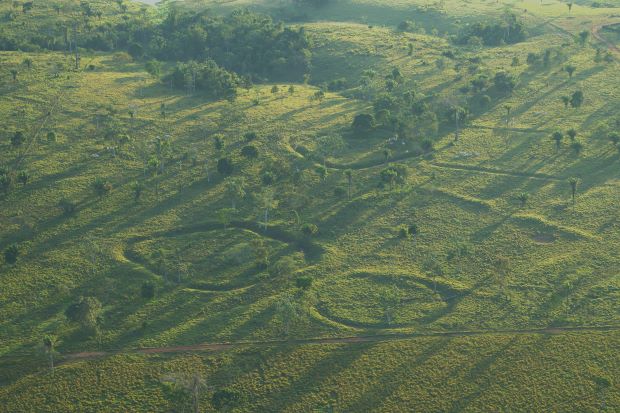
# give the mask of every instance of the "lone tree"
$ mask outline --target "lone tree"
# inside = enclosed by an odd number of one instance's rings
[[[590,34],[590,32],[586,30],[579,32],[579,40],[581,45],[584,46],[589,38]]]
[[[580,142],[578,141],[574,141],[571,145],[571,147],[575,153],[576,156],[579,156],[583,150],[584,145]]]
[[[353,176],[352,171],[351,169],[347,169],[345,172],[345,175],[347,179],[347,196],[349,200],[351,199],[352,179]]]
[[[222,158],[218,160],[217,165],[217,170],[221,175],[228,176],[232,174],[234,169],[232,161],[230,158]]]
[[[570,103],[573,108],[578,108],[582,105],[584,100],[584,96],[583,92],[578,90],[579,91],[576,91],[572,94],[570,99]]]
[[[565,109],[569,107],[568,106],[570,103],[570,97],[565,95],[561,97],[561,99],[564,105]]]
[[[17,131],[11,136],[10,141],[12,146],[14,147],[18,147],[22,145],[25,141],[25,136],[23,132],[21,131]]]
[[[65,315],[70,321],[78,323],[84,329],[89,332],[98,334],[101,321],[102,311],[102,304],[96,297],[80,297],[78,301],[70,305],[65,311]]]
[[[575,204],[576,198],[576,192],[579,181],[579,179],[575,177],[571,177],[568,181],[571,188],[572,202],[574,207]]]
[[[57,337],[50,335],[45,335],[42,341],[43,346],[45,353],[49,356],[50,367],[52,375],[54,375],[54,360],[55,348],[57,344]]]
[[[569,75],[569,79],[572,79],[572,77],[576,69],[577,68],[573,65],[566,65],[564,69],[567,73]]]
[[[12,244],[6,248],[4,252],[4,256],[5,262],[12,265],[16,263],[19,255],[19,248],[17,244]]]
[[[394,314],[396,310],[400,303],[400,292],[396,286],[392,286],[391,288],[386,288],[380,291],[379,303],[382,309],[386,324],[391,325],[393,320]]]
[[[526,192],[523,192],[518,195],[518,200],[520,201],[521,207],[525,207],[529,199],[530,195]]]
[[[557,131],[552,134],[552,140],[554,140],[556,145],[556,150],[559,151],[560,149],[563,138],[563,136],[562,132],[558,131]]]
[[[242,176],[237,178],[228,178],[226,182],[226,191],[231,201],[231,208],[236,210],[236,201],[244,198],[246,194],[245,188],[246,186],[245,180]]]
[[[93,188],[98,197],[101,198],[112,190],[112,184],[107,181],[101,178],[97,178],[93,183]]]
[[[577,132],[573,127],[566,132],[566,135],[572,140],[570,141],[574,141],[577,135]]]

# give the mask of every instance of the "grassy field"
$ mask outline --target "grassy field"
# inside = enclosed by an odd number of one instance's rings
[[[619,251],[620,152],[606,137],[620,125],[620,73],[615,50],[607,60],[597,59],[597,49],[609,51],[593,37],[583,46],[577,41],[579,32],[619,21],[620,7],[594,7],[579,1],[571,9],[556,1],[411,3],[356,0],[304,11],[304,20],[289,23],[304,27],[312,41],[313,65],[307,84],[260,84],[241,90],[234,101],[211,101],[170,89],[125,53],[84,52],[80,71],[61,51],[0,52],[0,138],[0,165],[28,171],[31,179],[0,198],[0,249],[17,242],[21,250],[17,264],[0,266],[0,406],[2,411],[190,411],[191,399],[178,383],[198,373],[205,381],[199,396],[205,411],[620,411],[620,300]],[[413,144],[388,141],[394,133],[380,128],[364,139],[351,131],[353,116],[373,110],[359,81],[372,68],[379,79],[397,67],[404,86],[443,103],[467,99],[462,89],[479,75],[506,70],[519,78],[514,92],[470,113],[455,143],[452,125],[441,125],[430,137],[436,150],[422,155]],[[506,9],[520,10],[530,36],[522,43],[492,47],[452,45],[449,38],[460,25],[502,15]],[[100,336],[89,335],[65,318],[65,309],[80,296],[98,297],[103,307]],[[243,343],[218,351],[143,354],[134,350],[205,343]],[[232,159],[235,177],[245,181],[245,194],[233,196],[215,164],[224,154]],[[160,136],[170,143],[170,155],[162,172],[148,175],[144,167]],[[563,62],[532,70],[526,56],[553,47],[564,50]],[[391,189],[381,184],[380,172],[390,164],[402,165],[408,174],[403,184]],[[40,343],[45,334],[57,335],[59,365],[51,375]],[[557,149],[551,133],[573,128],[583,149],[576,154],[567,136]],[[324,156],[320,136],[342,134],[345,146]],[[256,132],[257,159],[242,156],[247,131]],[[268,223],[264,224],[265,175],[274,176]],[[561,97],[582,90],[586,99],[580,108],[565,107]],[[320,85],[343,78],[345,86],[316,100]],[[50,8],[27,17],[44,27],[54,22]],[[91,186],[98,177],[112,184],[109,194],[97,196]],[[104,132],[112,125],[130,137],[120,146]],[[368,342],[300,341],[354,336],[377,338]],[[223,389],[238,395],[237,399],[219,406],[212,397]],[[399,237],[399,227],[415,224],[420,230],[413,238]],[[105,356],[78,360],[66,356],[73,353],[106,351]],[[27,143],[15,149],[8,138],[23,129]],[[247,4],[202,2],[218,12]],[[57,206],[65,198],[76,204],[76,211],[68,216]],[[311,238],[300,231],[303,223],[316,224],[319,232]],[[408,18],[418,29],[406,33],[395,28]],[[145,282],[155,286],[153,299],[140,295]],[[134,200],[134,182],[145,185],[139,201]],[[579,178],[574,201],[568,179]],[[311,286],[299,289],[297,280],[310,278]],[[117,18],[111,8],[100,23]],[[351,195],[348,199],[347,168],[351,171]],[[532,331],[556,326],[555,334]],[[577,68],[571,77],[563,69],[569,64]],[[13,6],[0,2],[0,15]],[[585,332],[561,329],[593,327]],[[602,28],[606,40],[618,42]],[[252,2],[261,11],[272,7]],[[268,265],[255,264],[267,255]],[[316,171],[324,163],[326,176]]]

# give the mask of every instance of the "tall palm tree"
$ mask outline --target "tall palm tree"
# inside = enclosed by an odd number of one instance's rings
[[[231,178],[227,179],[226,184],[226,189],[229,196],[231,200],[231,205],[232,209],[236,209],[236,200],[244,197],[246,193],[245,188],[245,180],[242,176],[237,178]]]
[[[579,182],[579,179],[575,177],[571,177],[568,181],[570,185],[571,189],[572,198],[573,206],[575,205],[575,200],[577,187]]]
[[[264,228],[266,231],[268,224],[270,210],[277,208],[279,202],[275,198],[275,194],[273,188],[269,187],[264,190],[259,196],[258,200],[260,205],[260,207],[263,211],[263,220]]]
[[[347,169],[345,172],[346,178],[347,176],[348,190],[347,192],[348,196],[349,201],[351,198],[352,178],[352,171],[351,169]]]
[[[50,335],[46,335],[43,339],[43,345],[45,353],[48,355],[50,363],[50,368],[53,376],[54,372],[54,358],[55,348],[57,344],[57,337]]]
[[[556,150],[559,151],[561,144],[562,141],[564,136],[563,136],[562,132],[558,131],[557,131],[552,134],[552,138],[555,142],[556,146]]]

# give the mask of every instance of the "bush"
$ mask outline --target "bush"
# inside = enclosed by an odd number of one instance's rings
[[[256,139],[257,139],[258,136],[256,132],[249,132],[244,134],[244,140],[245,138],[246,142],[250,142]]]
[[[375,126],[375,120],[373,114],[359,114],[354,117],[352,124],[352,128],[355,132],[365,134],[371,131]]]
[[[258,156],[258,149],[253,145],[245,145],[241,150],[241,154],[247,158],[257,158]]]
[[[63,214],[67,216],[72,214],[76,211],[77,207],[75,203],[66,198],[64,198],[59,201],[58,207],[62,210]]]
[[[308,236],[312,236],[317,234],[318,232],[318,227],[314,224],[310,223],[306,223],[301,226],[301,231],[304,235]]]
[[[228,176],[232,174],[234,169],[232,161],[230,158],[222,158],[218,160],[217,165],[217,170],[221,175]]]
[[[93,188],[97,196],[101,197],[109,193],[112,189],[112,184],[107,181],[101,178],[96,178],[94,182],[93,183]]]
[[[12,244],[6,248],[4,252],[4,256],[5,262],[12,265],[16,263],[19,255],[19,248],[17,244]]]
[[[267,186],[271,185],[276,181],[276,177],[274,173],[270,171],[265,171],[261,176],[261,180],[263,184],[263,185]]]
[[[298,277],[296,280],[296,286],[301,289],[305,290],[310,288],[312,284],[313,280],[311,277],[307,276],[302,276],[304,277]]]
[[[141,289],[141,296],[146,299],[151,299],[155,297],[155,285],[151,282],[147,281],[142,284]]]

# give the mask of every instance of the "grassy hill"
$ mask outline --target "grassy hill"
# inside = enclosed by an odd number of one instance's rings
[[[620,181],[620,150],[609,137],[619,126],[620,76],[617,52],[591,35],[581,45],[579,33],[619,21],[620,9],[577,2],[569,12],[565,3],[529,1],[521,2],[443,2],[434,5],[370,1],[339,2],[320,8],[274,10],[269,4],[251,3],[252,7],[282,15],[286,10],[291,27],[303,27],[312,44],[312,67],[305,83],[258,83],[239,90],[235,99],[216,100],[176,89],[145,71],[145,62],[122,51],[83,50],[79,70],[65,52],[41,48],[0,52],[0,138],[0,166],[16,179],[0,198],[0,250],[19,248],[15,264],[6,259],[0,268],[0,402],[4,411],[190,411],[192,380],[204,411],[620,411],[620,300],[618,208]],[[356,115],[373,112],[373,99],[385,92],[385,77],[399,71],[397,91],[415,90],[416,98],[438,111],[436,124],[416,123],[403,139],[388,127],[379,126],[364,135],[350,128]],[[501,18],[506,10],[518,11],[529,35],[520,43],[486,46],[473,42],[458,46],[452,37],[474,22]],[[64,0],[58,13],[52,1],[23,14],[7,2],[0,3],[0,15],[16,12],[1,34],[15,38],[62,23],[78,5]],[[96,334],[67,319],[67,308],[81,297],[94,297],[102,304]],[[490,83],[503,70],[517,79],[512,93],[472,90],[472,82],[483,77]],[[93,30],[122,20],[120,9],[109,2],[101,2],[102,18],[92,20]],[[48,334],[57,337],[55,370],[51,373],[41,340]],[[445,112],[457,104],[471,108],[457,129]],[[187,2],[223,13],[245,3]],[[126,3],[128,15],[158,16],[155,8]],[[542,56],[547,49],[559,55],[547,65],[528,64],[529,54]],[[575,108],[561,99],[582,90],[584,101]],[[231,174],[218,172],[218,160],[228,158],[233,166]],[[386,181],[390,167],[400,170],[399,181]],[[16,131],[24,132],[21,146],[11,142]],[[397,27],[404,19],[414,22],[406,31]],[[342,136],[333,149],[326,136]],[[552,137],[557,130],[564,135],[558,146]],[[162,73],[172,70],[173,62],[163,62]],[[24,185],[18,181],[20,171],[29,176]],[[574,198],[569,179],[577,178]],[[161,163],[148,167],[155,154]]]

